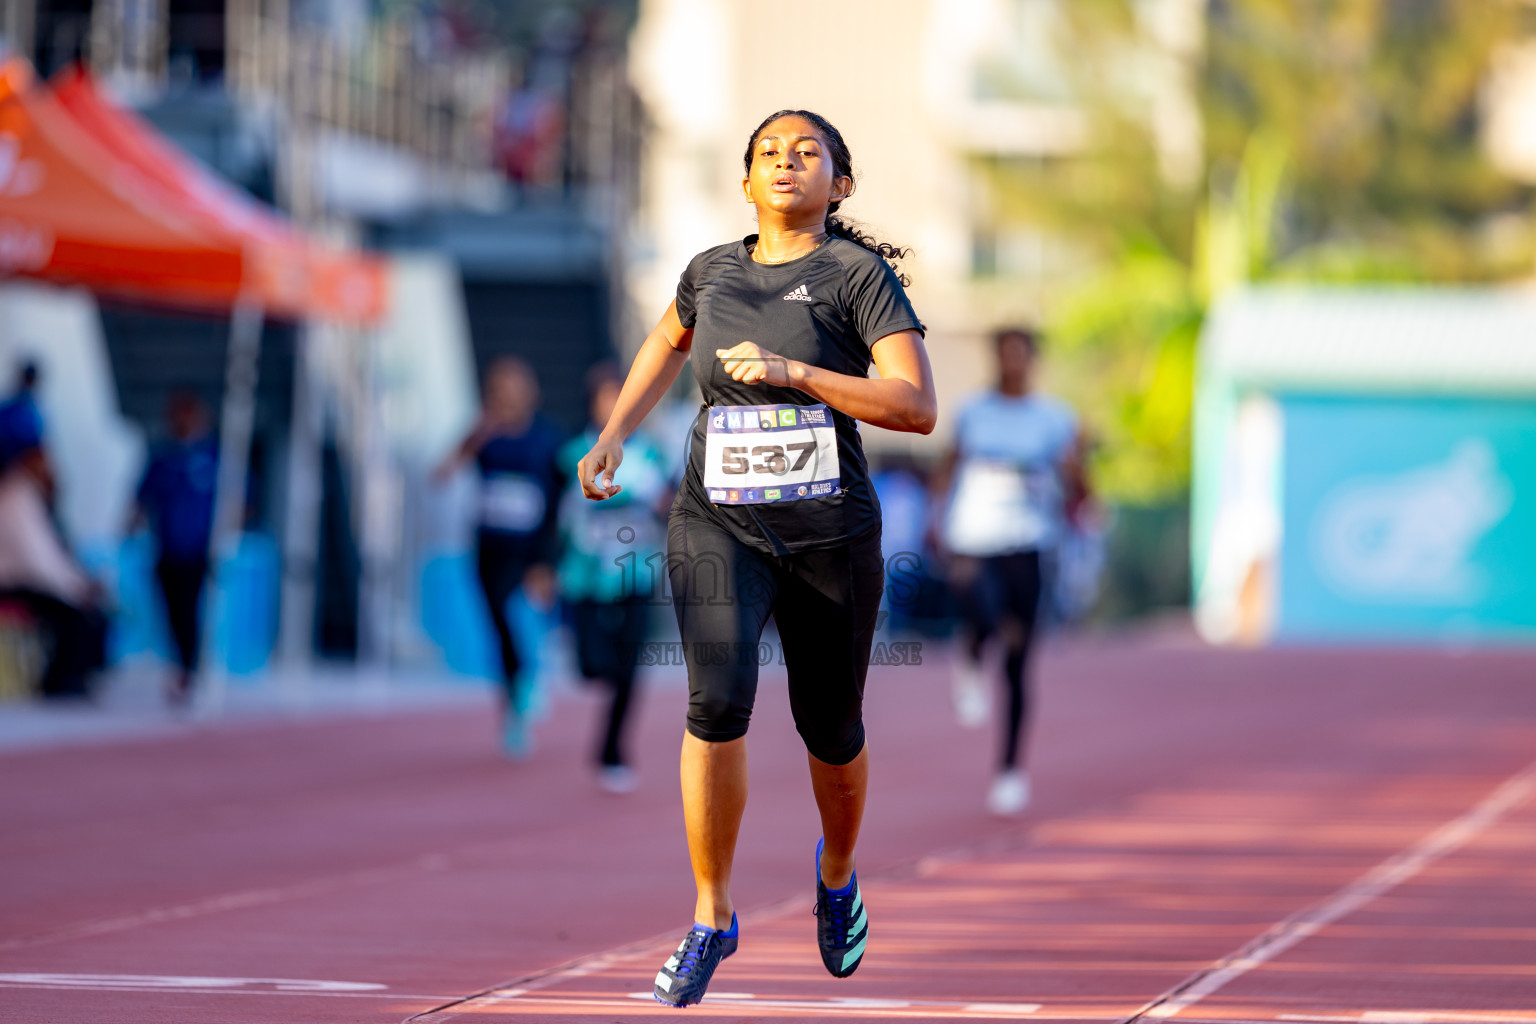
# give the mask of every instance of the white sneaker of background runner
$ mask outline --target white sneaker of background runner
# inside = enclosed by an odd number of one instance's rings
[[[1000,816],[1011,816],[1019,813],[1027,807],[1030,799],[1030,785],[1028,775],[1021,770],[1012,770],[999,774],[995,779],[988,794],[987,807],[992,814]]]
[[[599,774],[599,786],[605,791],[612,794],[621,795],[633,792],[638,784],[638,778],[635,772],[627,766],[621,765],[609,765],[602,768]]]
[[[962,657],[955,662],[952,689],[952,698],[957,722],[964,728],[979,728],[985,724],[990,714],[990,703],[980,664],[970,662]]]

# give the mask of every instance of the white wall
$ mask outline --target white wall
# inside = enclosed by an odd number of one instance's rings
[[[30,357],[40,366],[40,406],[45,422],[45,443],[58,477],[60,518],[72,544],[80,548],[114,544],[120,537],[145,456],[145,443],[139,429],[121,417],[96,303],[87,291],[23,282],[0,283],[0,393],[9,396],[19,362]]]

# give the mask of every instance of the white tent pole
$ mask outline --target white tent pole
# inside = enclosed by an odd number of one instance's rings
[[[280,659],[286,675],[307,679],[307,671],[311,663],[318,565],[319,517],[321,497],[320,464],[321,408],[315,346],[321,342],[323,328],[310,322],[301,329],[296,355],[292,418],[288,446],[288,473],[283,542],[281,612],[279,639]]]
[[[219,661],[213,640],[214,626],[223,624],[228,614],[229,567],[238,549],[245,508],[264,310],[260,303],[242,295],[232,311],[220,429],[220,447],[210,557],[213,578],[203,636],[204,663],[206,670],[206,710],[214,715],[222,710],[228,665]]]
[[[392,572],[399,548],[398,503],[382,420],[377,338],[369,331],[357,330],[350,334],[356,356],[357,381],[354,455],[356,462],[355,488],[360,564],[358,606],[358,664],[365,669],[372,696],[382,697],[387,691],[393,612]]]

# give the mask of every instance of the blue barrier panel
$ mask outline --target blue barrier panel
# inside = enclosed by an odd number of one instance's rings
[[[421,580],[422,625],[429,638],[442,650],[446,664],[454,672],[487,679],[500,678],[499,658],[493,631],[476,576],[474,561],[471,555],[444,555],[431,558],[423,568]]]
[[[445,664],[452,671],[469,676],[500,681],[503,674],[498,644],[477,576],[473,554],[436,555],[425,563],[421,577],[421,611],[424,631],[443,653]],[[559,660],[552,656],[553,645],[560,640],[558,610],[545,611],[534,606],[518,591],[509,599],[508,610],[522,663],[520,677],[530,685],[529,698],[535,711],[541,713],[547,701],[549,678]]]
[[[1283,523],[1278,638],[1290,639],[1438,642],[1536,642],[1536,487],[1536,403],[1499,400],[1289,396],[1281,399],[1285,423],[1282,487]]]
[[[212,628],[211,651],[218,664],[233,675],[249,675],[267,668],[275,645],[280,577],[280,552],[273,538],[263,534],[243,534],[236,552],[221,574],[225,600],[215,602],[213,580],[203,594],[204,628]],[[154,579],[155,545],[148,536],[141,534],[126,539],[117,549],[97,545],[81,556],[90,572],[116,579],[108,657],[113,661],[149,653],[169,662],[172,658],[162,599]]]

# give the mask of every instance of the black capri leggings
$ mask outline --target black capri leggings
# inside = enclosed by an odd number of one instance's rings
[[[864,747],[863,691],[885,578],[878,530],[842,546],[778,556],[766,555],[744,545],[723,527],[701,516],[675,510],[668,521],[668,571],[689,679],[688,732],[702,740],[721,743],[746,735],[757,688],[762,631],[770,614],[776,619],[788,676],[789,699],[796,726],[810,753],[825,763],[840,765],[852,761]]]

